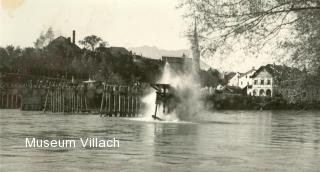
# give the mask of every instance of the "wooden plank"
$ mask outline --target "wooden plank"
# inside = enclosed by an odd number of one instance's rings
[[[9,107],[9,95],[7,91],[6,97],[7,101],[6,102],[6,109],[10,108]]]
[[[107,102],[106,107],[107,115],[110,116],[110,112],[111,114],[110,110],[111,112],[110,108],[111,110],[110,106],[111,108],[110,95],[111,97],[110,86],[108,85],[106,85],[106,94],[107,92],[106,100]]]
[[[50,100],[50,111],[53,112],[53,90],[50,90],[50,96],[51,94],[50,98],[51,102]]]
[[[48,95],[49,95],[47,90],[44,106],[43,111],[44,112],[46,112],[47,103],[48,99]]]
[[[108,102],[108,98],[109,96],[107,86],[104,86],[105,95],[105,99],[106,103],[104,110],[105,112],[105,116],[107,116],[109,112],[108,111],[108,105],[111,103]]]
[[[17,94],[15,92],[14,97],[14,109],[17,109]]]
[[[62,95],[62,111],[64,114],[65,110],[65,90],[63,90]]]
[[[126,88],[128,89],[127,92],[127,116],[131,117],[129,116],[131,116],[130,111],[130,87]]]
[[[3,104],[3,93],[1,89],[1,105],[0,103],[1,107],[2,108],[4,109]]]
[[[104,98],[105,92],[103,92],[102,95],[100,106],[100,117],[102,115],[102,111],[104,104]]]
[[[116,112],[117,114],[116,109],[116,88],[117,87],[113,86],[113,106],[114,104],[113,108],[113,112],[114,116],[117,116]]]
[[[121,116],[121,96],[120,92],[121,90],[121,86],[118,86],[118,115]]]

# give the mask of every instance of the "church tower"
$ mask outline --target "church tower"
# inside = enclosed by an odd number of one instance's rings
[[[194,25],[194,29],[191,40],[192,45],[191,49],[192,47],[193,63],[193,68],[194,72],[199,72],[200,70],[200,54],[199,41],[197,27],[197,23],[195,19]]]

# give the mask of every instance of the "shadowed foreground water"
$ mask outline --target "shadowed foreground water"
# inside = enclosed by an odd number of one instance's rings
[[[17,110],[0,110],[1,148],[0,171],[140,171],[234,171],[239,172],[262,171],[279,171],[283,172],[320,171],[320,111],[304,111],[300,112],[290,111],[234,111],[204,112],[197,116],[204,122],[186,123],[158,123],[121,119],[101,118],[96,115],[67,115],[45,114],[38,112],[21,112]],[[78,139],[82,137],[115,138],[120,139],[120,148],[109,149],[105,148],[25,148],[25,137],[33,137],[45,139]]]

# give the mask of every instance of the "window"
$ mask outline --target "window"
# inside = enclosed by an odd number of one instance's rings
[[[271,85],[271,82],[268,78],[267,83],[267,85]]]
[[[257,80],[254,80],[254,85],[257,85]]]
[[[264,85],[264,80],[261,80],[261,85]]]
[[[257,91],[255,90],[253,90],[253,96],[256,96],[257,95]]]
[[[241,80],[241,85],[243,85],[243,82]]]
[[[269,89],[266,90],[266,95],[269,97],[271,97],[271,90]]]

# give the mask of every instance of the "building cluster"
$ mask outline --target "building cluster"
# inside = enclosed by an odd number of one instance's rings
[[[169,64],[171,69],[176,72],[178,73],[182,72],[180,73],[188,72],[192,70],[193,60],[192,58],[185,57],[187,56],[183,54],[182,57],[163,56],[161,60],[165,63],[167,63]]]
[[[267,64],[269,65],[262,66],[258,69],[252,69],[244,73],[235,73],[229,80],[227,85],[237,87],[241,89],[249,96],[264,96],[271,97],[280,96],[290,102],[295,102],[302,101],[300,102],[311,101],[320,101],[320,82],[319,77],[311,76],[307,72],[294,68],[283,65]]]

